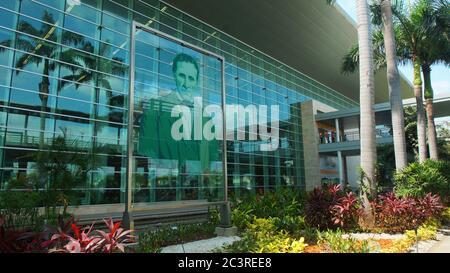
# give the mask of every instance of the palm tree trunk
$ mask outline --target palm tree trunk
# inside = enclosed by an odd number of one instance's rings
[[[414,61],[414,93],[416,98],[417,124],[418,145],[419,151],[419,162],[424,162],[427,158],[426,132],[426,123],[423,103],[422,94],[422,82],[420,74],[420,63],[416,58]]]
[[[400,79],[397,65],[396,56],[395,37],[393,27],[391,0],[383,0],[381,3],[381,8],[382,12],[384,41],[386,51],[387,71],[388,84],[390,97],[391,113],[393,132],[394,149],[395,157],[396,169],[399,170],[403,169],[407,164],[406,142],[405,137],[404,120],[403,107],[400,88]]]
[[[376,153],[375,130],[375,120],[373,107],[374,101],[374,78],[373,61],[372,40],[371,27],[368,4],[366,0],[357,0],[358,39],[360,56],[360,121],[361,127],[360,131],[361,155],[361,167],[364,174],[362,178],[362,186],[361,196],[363,201],[364,211],[364,224],[368,227],[374,226],[374,219],[369,200],[369,195],[375,198],[376,192],[376,179],[375,175]]]
[[[431,84],[431,67],[428,65],[422,65],[422,70],[424,78],[425,89],[426,111],[427,115],[428,133],[428,141],[429,145],[430,157],[433,160],[439,160],[436,130],[434,121],[433,104],[433,90]]]
[[[39,149],[42,151],[45,143],[44,138],[45,126],[46,116],[45,111],[47,107],[47,99],[41,99],[40,118],[40,124],[39,143]]]
[[[39,96],[41,100],[40,119],[40,126],[39,145],[39,149],[42,150],[44,146],[44,141],[45,127],[46,117],[45,110],[46,112],[49,90],[50,82],[48,77],[49,75],[49,61],[47,57],[44,62],[44,68],[42,80],[40,84],[39,85]]]

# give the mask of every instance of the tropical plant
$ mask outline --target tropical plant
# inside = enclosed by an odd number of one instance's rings
[[[255,218],[242,236],[242,239],[228,246],[223,249],[224,252],[241,253],[302,253],[307,245],[303,237],[297,238],[291,236],[284,230],[277,230],[276,223],[277,219],[273,218]]]
[[[133,242],[133,237],[129,234],[133,231],[120,228],[121,222],[114,223],[112,219],[104,220],[109,233],[107,233],[101,230],[93,230],[94,223],[88,228],[81,229],[74,223],[71,224],[71,228],[75,236],[74,237],[64,232],[54,234],[51,238],[49,242],[45,242],[46,245],[51,245],[55,242],[59,242],[63,241],[64,247],[50,249],[50,252],[81,253],[102,253],[125,252],[125,247]],[[95,235],[91,235],[94,233],[98,233]]]
[[[182,224],[161,226],[154,229],[139,233],[138,241],[137,252],[144,253],[156,253],[161,251],[161,248],[167,246],[175,244],[185,243],[197,240],[206,239],[214,237],[215,228],[217,225],[216,221],[212,222],[210,221],[205,223],[187,224]]]
[[[378,200],[373,202],[372,204],[374,208],[376,221],[376,226],[385,232],[403,232],[407,230],[414,230],[431,218],[436,218],[440,216],[444,208],[440,200],[439,196],[435,196],[428,194],[422,198],[402,197],[398,197],[393,193],[392,192],[382,195],[380,195]]]
[[[305,193],[299,190],[285,188],[274,191],[267,192],[263,195],[255,194],[242,195],[239,199],[234,196],[230,197],[232,212],[232,222],[241,230],[245,230],[255,217],[259,218],[276,217],[281,219],[288,216],[295,217],[303,212],[304,208]]]
[[[337,203],[331,207],[331,211],[333,216],[332,218],[333,224],[347,230],[354,228],[358,226],[358,222],[362,214],[358,201],[356,197],[352,192],[347,192],[344,196],[340,197]]]
[[[407,159],[405,135],[403,108],[400,84],[400,78],[397,65],[396,40],[394,30],[392,11],[392,5],[390,0],[379,0],[374,2],[378,4],[381,10],[380,17],[382,18],[378,18],[378,25],[382,25],[381,30],[384,42],[383,44],[385,51],[388,84],[390,100],[393,132],[394,151],[395,165],[397,170],[403,169],[407,164]]]
[[[444,203],[450,194],[450,163],[445,161],[438,161],[428,160],[422,163],[413,163],[409,165],[403,170],[394,174],[395,182],[395,191],[396,195],[401,196],[422,197],[429,193],[437,194],[443,198]]]
[[[419,153],[419,162],[425,161],[427,157],[426,134],[426,119],[423,105],[422,88],[421,67],[424,73],[425,87],[425,98],[428,100],[427,105],[427,110],[428,118],[431,123],[429,130],[430,149],[430,153],[436,158],[434,119],[433,120],[432,101],[432,93],[430,77],[429,73],[431,65],[441,62],[448,64],[449,48],[448,36],[449,22],[449,6],[448,1],[442,0],[417,0],[409,10],[404,6],[403,1],[396,1],[392,9],[394,17],[394,31],[397,44],[397,58],[400,63],[412,63],[414,70],[414,94],[416,98],[417,122],[417,133]],[[374,32],[373,38],[375,47],[373,55],[375,59],[376,68],[380,68],[386,66],[386,57],[382,31]],[[358,49],[355,45],[344,58],[343,71],[348,72],[355,72],[358,61]],[[379,5],[373,5],[372,9],[376,24],[381,24],[381,20],[375,20],[381,18],[381,9]]]
[[[63,205],[63,211],[62,213],[65,217],[69,204],[78,202],[79,194],[75,189],[78,186],[84,185],[88,179],[89,172],[95,169],[97,165],[97,154],[94,147],[91,151],[87,152],[82,147],[78,147],[77,140],[70,141],[63,131],[63,135],[54,138],[48,150],[41,150],[30,155],[36,163],[36,171],[27,177],[40,189],[45,189],[40,192],[42,203],[45,209],[45,214],[48,215],[52,214],[57,215],[57,207]]]
[[[423,44],[419,53],[419,57],[421,64],[424,81],[424,95],[426,102],[426,106],[428,130],[428,139],[430,155],[430,158],[434,160],[439,160],[439,155],[436,130],[433,111],[433,98],[434,96],[431,81],[431,69],[432,65],[442,63],[450,66],[450,42],[449,38],[450,28],[450,2],[443,0],[426,1],[422,0],[417,3],[415,8],[418,15],[428,21],[428,27],[426,30],[426,39],[422,41]]]
[[[39,216],[38,206],[40,201],[40,196],[34,184],[33,184],[27,179],[25,175],[19,175],[19,178],[13,178],[6,182],[6,187],[0,191],[0,213],[3,217],[3,227],[8,230],[13,231],[36,230],[42,227],[42,222]]]
[[[341,230],[338,229],[333,231],[329,230],[322,232],[318,232],[318,245],[323,246],[328,252],[337,253],[368,253],[372,251],[369,245],[369,241],[367,240],[358,241],[350,236],[345,237]]]
[[[370,20],[369,6],[366,0],[356,0],[357,7],[358,39],[358,51],[360,55],[359,70],[360,74],[359,78],[360,82],[360,122],[361,126],[360,131],[365,133],[360,142],[361,167],[366,175],[362,181],[366,190],[361,191],[362,205],[364,209],[364,220],[367,226],[372,226],[374,223],[372,209],[370,205],[369,196],[376,196],[377,181],[375,176],[376,154],[375,125],[375,114],[373,109],[374,101],[374,69],[373,56],[372,33],[372,28]],[[333,0],[326,0],[328,4],[336,2]]]
[[[359,219],[363,212],[360,207],[359,202],[352,192],[345,193],[341,189],[340,185],[326,185],[322,187],[316,187],[309,195],[307,200],[305,212],[306,216],[305,218],[308,225],[324,230],[325,229],[334,229],[341,227],[348,229],[357,227]]]

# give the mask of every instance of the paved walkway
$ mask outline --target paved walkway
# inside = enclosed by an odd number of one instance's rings
[[[209,239],[182,244],[169,246],[162,249],[161,253],[207,253],[213,251],[213,250],[221,247],[226,244],[230,244],[236,241],[241,239],[236,236],[232,237],[216,237]]]
[[[442,234],[442,239],[430,248],[427,252],[428,253],[450,253],[450,228],[448,227],[445,229],[440,230],[440,231]]]

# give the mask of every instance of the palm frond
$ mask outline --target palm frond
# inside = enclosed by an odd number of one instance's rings
[[[358,45],[353,45],[347,54],[346,53],[343,59],[343,63],[341,68],[341,72],[346,75],[353,73],[358,69],[359,63],[359,49]]]

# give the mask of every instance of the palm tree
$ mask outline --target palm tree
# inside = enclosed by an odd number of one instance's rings
[[[48,42],[38,39],[28,39],[24,37],[20,37],[15,40],[16,48],[28,52],[21,56],[16,61],[15,67],[17,68],[16,75],[19,74],[26,65],[33,63],[38,66],[43,62],[42,80],[39,84],[39,97],[41,101],[40,114],[40,126],[39,147],[42,151],[44,144],[44,137],[47,105],[50,87],[50,82],[49,77],[51,72],[57,68],[57,58],[67,62],[73,58],[72,52],[66,51],[61,52],[60,47],[55,45],[58,38],[56,30],[56,23],[52,14],[45,11],[42,20],[48,24],[42,23],[40,29],[36,29],[33,25],[25,21],[19,22],[18,27],[19,31],[47,40]],[[83,37],[69,32],[64,32],[62,36],[63,42],[71,42],[75,44],[79,44],[83,41]],[[13,40],[4,40],[0,44],[6,46],[13,44]],[[4,51],[6,47],[0,47],[0,51]]]
[[[394,15],[394,31],[397,43],[397,58],[400,63],[412,63],[414,70],[414,94],[416,98],[417,124],[417,130],[419,157],[420,162],[426,161],[427,156],[426,133],[426,122],[422,96],[422,88],[421,67],[424,68],[424,63],[429,65],[441,61],[445,56],[448,60],[448,50],[443,50],[441,45],[446,44],[448,47],[448,2],[445,6],[445,0],[418,0],[409,12],[403,5],[401,1],[397,1],[392,10]],[[378,43],[384,34],[380,32],[374,32],[374,38],[375,42],[374,53],[375,61],[377,68],[385,66],[386,62],[384,44]],[[358,61],[358,49],[354,46],[344,58],[343,72],[355,72]],[[442,21],[447,22],[447,31],[442,32],[442,25]],[[431,82],[427,92],[427,98],[432,97]],[[430,121],[432,119],[432,107],[428,113]],[[377,16],[377,7],[374,5],[375,17]],[[443,20],[443,14],[447,14],[447,20]],[[441,42],[434,38],[441,37]],[[428,81],[429,75],[423,77]],[[425,65],[425,71],[429,70]],[[442,41],[445,38],[447,42]],[[434,56],[432,59],[429,55]]]
[[[364,174],[362,177],[362,187],[361,196],[363,201],[364,211],[364,221],[367,226],[373,226],[374,219],[369,200],[369,195],[373,197],[376,196],[376,185],[377,187],[375,172],[376,157],[375,126],[375,116],[373,108],[374,100],[374,71],[372,43],[371,24],[370,19],[369,6],[366,0],[356,0],[357,8],[357,20],[358,42],[360,57],[359,67],[360,75],[360,116],[361,132],[364,132],[364,137],[361,137],[361,161],[360,165]],[[332,0],[326,0],[329,4],[335,2]]]
[[[396,43],[393,24],[392,9],[391,0],[381,0],[381,16],[382,14],[384,45],[386,54],[387,74],[389,92],[390,96],[391,114],[393,133],[395,164],[397,170],[403,169],[407,164],[407,159],[405,135],[404,123],[403,106],[401,95],[400,78],[397,65],[396,54]]]
[[[424,80],[424,95],[426,102],[426,108],[428,128],[428,138],[430,154],[430,158],[434,160],[439,160],[438,146],[437,143],[436,129],[434,121],[433,108],[433,91],[431,83],[431,66],[439,63],[450,64],[450,43],[449,39],[450,21],[450,4],[443,0],[439,1],[434,1],[434,3],[429,3],[429,1],[421,1],[416,9],[422,18],[427,18],[430,22],[431,27],[427,29],[427,39],[423,41],[423,47],[421,47],[419,52]]]

